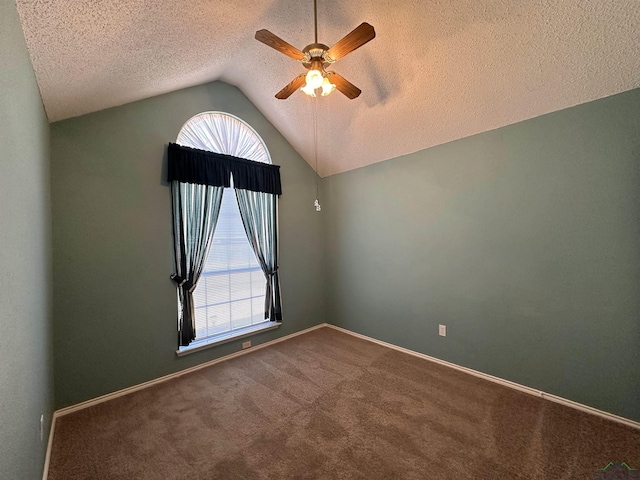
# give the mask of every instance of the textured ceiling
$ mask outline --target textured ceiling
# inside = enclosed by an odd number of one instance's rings
[[[318,0],[318,40],[330,46],[365,20],[376,28],[377,38],[335,64],[332,68],[363,90],[361,97],[350,101],[337,92],[317,100],[319,128],[318,169],[322,177],[371,164],[640,86],[640,0]],[[312,124],[313,100],[298,91],[287,100],[276,100],[273,95],[304,69],[299,63],[254,40],[255,31],[264,27],[300,49],[313,41],[313,2],[284,0],[101,0],[16,0],[21,20],[48,118],[55,121],[218,79],[239,87],[311,165],[315,167]]]

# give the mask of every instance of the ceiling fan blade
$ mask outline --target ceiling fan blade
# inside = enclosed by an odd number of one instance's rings
[[[305,84],[306,80],[306,74],[303,73],[294,78],[291,82],[274,96],[278,99],[286,99],[297,90]]]
[[[375,30],[371,25],[365,22],[357,27],[325,52],[324,59],[331,64],[375,38]]]
[[[301,51],[279,37],[265,29],[263,29],[256,32],[255,39],[294,59],[299,61],[305,58],[305,54]]]
[[[328,79],[337,87],[335,88],[350,99],[355,99],[361,94],[361,90],[336,72],[327,72]]]

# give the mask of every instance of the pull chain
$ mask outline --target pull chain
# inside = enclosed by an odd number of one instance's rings
[[[314,202],[314,206],[317,212],[321,212],[321,206],[319,202],[319,182],[318,159],[318,128],[317,113],[318,97],[314,98],[313,113],[314,142],[315,172],[316,170],[316,198]]]

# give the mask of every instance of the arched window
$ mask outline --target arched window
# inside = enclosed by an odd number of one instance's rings
[[[239,183],[246,170],[257,166],[253,162],[271,164],[271,158],[264,142],[253,128],[237,117],[224,112],[204,112],[193,117],[186,122],[178,134],[176,145],[170,146],[170,174],[172,165],[182,166],[193,161],[200,161],[199,167],[226,167],[229,158],[232,164],[221,185],[195,184],[182,178],[171,180],[174,212],[174,239],[176,243],[176,276],[179,289],[179,328],[181,349],[189,345],[189,350],[217,343],[275,326],[274,321],[281,320],[277,266],[277,195],[258,190],[252,186],[234,189],[234,180]],[[175,158],[178,146],[191,147],[178,153],[187,157]],[[250,184],[256,175],[249,169],[248,179]],[[206,152],[223,155],[207,157]],[[188,280],[189,272],[195,281]]]
[[[251,126],[239,118],[228,113],[211,111],[198,114],[188,120],[181,129],[176,140],[178,144],[206,151],[224,154],[264,163],[272,163],[270,155],[264,142]]]

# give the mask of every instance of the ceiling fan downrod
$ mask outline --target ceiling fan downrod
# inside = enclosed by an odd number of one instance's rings
[[[314,0],[314,30],[315,34],[314,39],[314,43],[318,44],[318,39],[317,20],[317,0]]]

